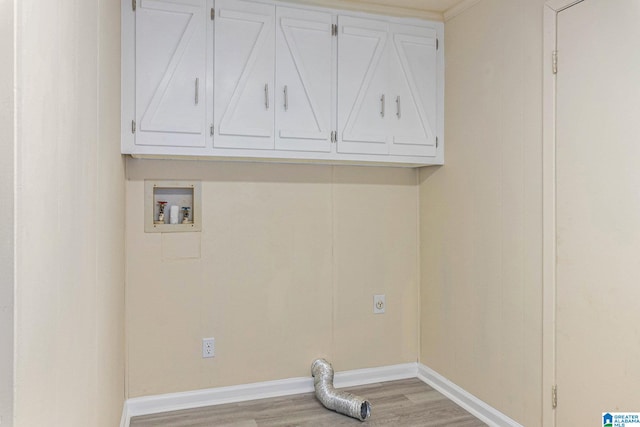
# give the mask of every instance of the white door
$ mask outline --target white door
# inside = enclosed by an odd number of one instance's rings
[[[395,113],[388,110],[391,101],[388,91],[388,58],[389,26],[386,22],[343,16],[338,16],[338,55],[338,153],[388,154],[389,148],[387,141],[389,130],[385,116]]]
[[[331,34],[332,18],[330,13],[303,10],[292,8],[278,7],[276,11],[276,75],[275,96],[276,126],[275,149],[289,150],[330,152],[331,148],[331,133],[333,129],[334,73],[335,58],[334,39]]]
[[[556,369],[558,392],[556,419],[558,427],[583,426],[602,426],[602,411],[640,411],[640,255],[640,2],[636,0],[586,0],[558,14],[557,133],[556,161],[557,233]]]
[[[214,147],[225,148],[274,149],[274,75],[275,59],[274,31],[275,5],[245,2],[237,0],[216,0],[215,34],[214,79]]]
[[[391,109],[388,119],[392,122],[390,126],[391,138],[390,154],[397,155],[426,156],[434,156],[436,149],[436,126],[437,82],[436,29],[394,24],[391,28],[392,41],[389,45],[391,53],[389,57]]]
[[[201,0],[180,2],[155,0],[143,0],[136,11],[136,26],[135,71],[136,87],[135,114],[137,127],[135,137],[136,145],[176,146],[187,147],[201,147],[205,145],[206,111],[205,88],[206,64],[206,23],[205,2]]]

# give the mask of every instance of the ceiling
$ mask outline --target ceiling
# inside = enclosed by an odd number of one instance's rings
[[[463,0],[350,0],[350,1],[359,3],[375,5],[388,6],[410,9],[414,9],[426,12],[431,12],[442,13],[458,4],[463,2]]]
[[[466,9],[481,1],[479,0],[280,0],[295,3],[300,3],[351,10],[398,16],[412,17],[440,21],[446,21]]]

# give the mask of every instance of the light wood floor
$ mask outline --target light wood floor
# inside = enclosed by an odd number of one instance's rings
[[[368,399],[372,406],[372,415],[365,423],[328,410],[320,404],[312,393],[215,406],[135,417],[131,419],[130,427],[198,427],[221,426],[250,427],[261,426],[379,426],[384,425],[403,426],[433,426],[466,427],[486,426],[485,424],[435,390],[418,379],[402,380],[368,385],[345,389]]]

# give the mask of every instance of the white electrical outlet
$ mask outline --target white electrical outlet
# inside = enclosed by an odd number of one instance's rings
[[[214,338],[203,338],[202,341],[202,358],[213,358],[215,355],[215,342]]]
[[[376,314],[380,314],[385,313],[386,304],[385,295],[374,295],[373,300],[373,313]]]

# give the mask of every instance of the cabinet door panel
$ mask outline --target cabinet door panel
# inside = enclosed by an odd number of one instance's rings
[[[391,121],[390,128],[392,136],[390,153],[397,155],[435,156],[436,116],[436,62],[436,31],[427,28],[393,25],[392,30],[393,43],[391,43],[390,72],[391,93],[393,98],[393,113],[390,117]]]
[[[338,57],[338,152],[347,153],[388,154],[387,138],[388,132],[385,117],[388,113],[389,97],[387,90],[388,71],[387,66],[387,56],[388,24],[378,21],[339,16]]]
[[[334,44],[331,34],[332,16],[328,13],[309,11],[283,7],[278,7],[276,12],[277,16],[276,41],[276,149],[329,152],[331,148],[332,110],[333,94],[335,90],[333,77],[334,57]]]
[[[205,94],[206,80],[205,50],[206,38],[204,8],[153,0],[145,0],[136,11],[136,119],[137,127],[135,144],[142,145],[201,147],[205,145],[205,123],[206,107]]]
[[[214,103],[215,128],[214,147],[233,148],[274,149],[273,133],[274,123],[274,26],[275,6],[237,1],[217,0],[216,5],[214,75]]]

